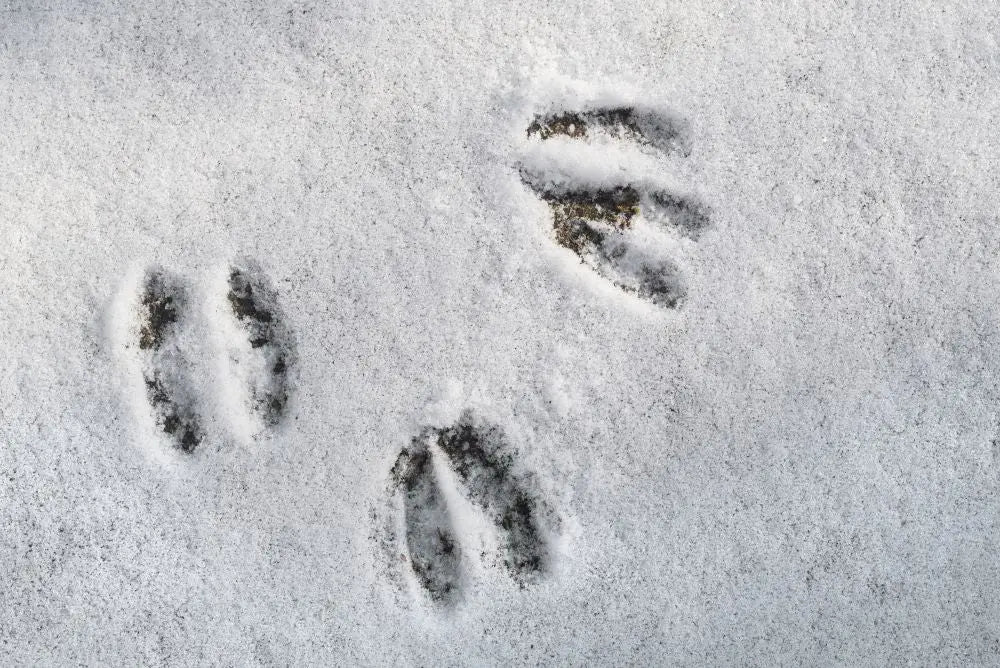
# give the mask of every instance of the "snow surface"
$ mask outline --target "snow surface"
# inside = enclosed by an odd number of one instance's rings
[[[1000,655],[1000,335],[998,331],[1000,10],[990,3],[566,2],[314,2],[4,3],[0,9],[0,446],[0,652],[5,664],[635,665],[662,664],[996,664]],[[469,560],[461,599],[449,608],[431,602],[379,541],[383,521],[400,522],[389,479],[394,460],[424,426],[447,426],[467,409],[502,428],[539,496],[557,517],[549,572],[523,588],[488,560]],[[638,243],[678,265],[688,292],[681,308],[665,310],[623,293],[552,240],[548,208],[517,176],[526,159],[597,181],[627,176],[696,197],[710,209],[711,225],[696,242],[642,227]],[[178,340],[206,423],[206,440],[190,456],[172,449],[149,412],[135,340],[137,291],[151,266],[182,276],[199,308]],[[273,283],[298,353],[288,416],[274,429],[245,412],[234,322],[225,315],[225,270],[243,257],[255,260]],[[690,123],[690,155],[659,155],[609,139],[529,141],[524,131],[536,113],[613,101],[670,110]],[[466,551],[496,547],[480,512],[452,499]]]

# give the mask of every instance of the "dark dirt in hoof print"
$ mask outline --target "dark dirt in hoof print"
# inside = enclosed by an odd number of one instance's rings
[[[618,231],[623,231],[631,227],[633,218],[640,213],[640,195],[634,188],[626,186],[606,190],[558,192],[542,190],[539,194],[551,207],[553,214],[553,222],[557,240],[563,245],[579,253],[585,246],[574,231],[578,226],[591,222],[605,224]],[[600,242],[602,238],[585,235],[587,242]]]
[[[196,402],[188,387],[183,371],[182,357],[176,346],[177,328],[187,306],[186,294],[180,280],[160,271],[150,271],[146,276],[140,301],[139,348],[143,357],[143,377],[151,410],[157,424],[170,439],[176,448],[190,454],[203,440],[203,432],[195,406]]]
[[[144,377],[147,389],[147,395],[157,417],[157,421],[165,433],[172,438],[177,448],[186,453],[192,453],[204,438],[197,417],[190,409],[179,404],[171,393],[163,379],[154,370],[153,374]]]
[[[141,301],[141,307],[143,311],[143,317],[140,328],[139,347],[143,350],[155,350],[160,348],[168,331],[177,323],[179,317],[178,310],[181,305],[181,288],[177,285],[171,285],[169,279],[159,272],[154,272],[147,275]]]
[[[442,604],[450,604],[456,600],[460,591],[461,570],[461,550],[453,530],[451,517],[434,474],[431,454],[424,439],[414,439],[410,448],[402,451],[392,471],[392,479],[405,491],[404,505],[407,550],[411,567],[419,583],[433,601]]]
[[[252,351],[258,358],[254,367],[257,371],[251,379],[250,391],[252,408],[261,418],[265,425],[274,426],[280,422],[286,411],[290,393],[289,376],[295,357],[294,345],[290,331],[286,325],[278,305],[277,293],[266,276],[257,266],[232,267],[228,279],[228,299],[234,315],[247,334]]]
[[[403,494],[406,555],[416,580],[434,603],[449,605],[461,598],[463,577],[463,542],[477,544],[475,536],[463,536],[456,530],[443,485],[449,484],[436,475],[434,466],[451,468],[460,487],[452,491],[467,498],[494,526],[500,545],[499,559],[506,573],[523,588],[549,570],[549,547],[543,527],[554,525],[552,513],[535,490],[532,477],[517,468],[514,454],[499,427],[480,424],[468,413],[456,424],[448,428],[424,430],[398,457],[390,476],[395,492]],[[476,549],[468,552],[475,557]]]
[[[690,151],[690,134],[688,123],[679,117],[664,112],[627,106],[618,106],[575,111],[564,111],[537,115],[527,129],[528,137],[539,136],[542,140],[558,136],[573,138],[586,138],[598,133],[652,147],[663,152],[687,155]]]

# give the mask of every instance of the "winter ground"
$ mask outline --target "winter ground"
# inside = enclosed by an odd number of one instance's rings
[[[1000,653],[1000,429],[998,158],[1000,154],[1000,12],[988,3],[568,3],[152,3],[131,9],[112,3],[4,4],[0,13],[0,476],[0,650],[6,664],[326,664],[342,665],[655,664],[995,664]],[[625,181],[668,190],[703,204],[709,223],[695,239],[643,218],[629,234],[630,251],[589,265],[555,240],[547,192]],[[685,129],[685,149],[659,151],[619,137],[527,137],[536,115],[596,107],[629,104],[667,115]],[[685,295],[675,308],[626,293],[635,257],[671,263]],[[448,432],[467,415],[496,438],[509,469],[449,449]],[[270,298],[266,331],[234,303],[232,269],[242,268]],[[146,320],[151,273],[173,285],[162,341]],[[162,428],[170,414],[199,434],[191,453]],[[445,578],[422,582],[414,562],[425,552]],[[148,385],[155,375],[178,401],[158,403]],[[259,400],[288,392],[275,420]],[[531,513],[502,505],[523,493]]]

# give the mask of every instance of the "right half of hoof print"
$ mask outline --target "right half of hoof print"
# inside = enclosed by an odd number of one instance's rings
[[[227,300],[232,313],[246,339],[245,345],[239,346],[234,360],[238,365],[249,394],[249,408],[260,419],[262,426],[273,427],[280,423],[287,411],[291,388],[291,375],[295,359],[295,348],[293,338],[279,307],[277,293],[265,274],[254,264],[230,267],[227,283]]]
[[[151,270],[145,274],[138,305],[138,345],[146,397],[154,421],[177,449],[190,454],[202,442],[204,435],[197,409],[198,402],[192,387],[185,357],[180,347],[179,329],[188,312],[187,293],[180,279],[159,270]]]
[[[534,581],[548,570],[550,557],[548,543],[542,523],[552,518],[548,508],[534,488],[533,479],[516,465],[515,455],[499,427],[478,422],[471,413],[467,413],[454,425],[436,432],[436,442],[465,489],[470,501],[485,512],[500,537],[502,563],[509,574],[518,584],[524,586]]]
[[[655,235],[638,234],[647,224],[675,239],[674,247],[681,248],[681,241],[694,242],[710,224],[708,209],[693,199],[649,184],[642,179],[628,180],[627,174],[616,183],[594,183],[587,178],[548,173],[553,162],[544,167],[528,159],[528,164],[519,164],[521,179],[550,209],[553,241],[577,255],[585,266],[623,291],[662,308],[676,308],[685,300],[687,289],[678,266],[655,241]],[[672,113],[638,110],[630,105],[539,114],[528,127],[527,136],[543,142],[556,136],[587,144],[597,135],[609,136],[629,144],[652,147],[658,154],[688,156],[691,149],[687,124]],[[570,162],[569,158],[556,152],[555,163]],[[589,172],[585,164],[580,174]]]
[[[525,587],[535,582],[549,570],[551,561],[549,539],[558,522],[534,484],[534,478],[517,466],[515,453],[498,427],[479,422],[468,412],[451,427],[424,430],[398,457],[390,475],[391,493],[401,500],[395,506],[401,511],[405,541],[397,545],[416,582],[433,603],[450,605],[460,598],[463,581],[470,576],[464,559],[479,558],[485,568],[496,563],[518,586]],[[468,524],[454,519],[460,515],[450,505],[461,497],[487,521]],[[495,560],[476,546],[494,542],[499,550]],[[482,541],[483,536],[474,534],[486,526],[494,541]]]

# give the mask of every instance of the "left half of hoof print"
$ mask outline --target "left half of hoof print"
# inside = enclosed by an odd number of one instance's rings
[[[138,302],[137,327],[139,356],[148,405],[154,421],[174,448],[184,453],[192,453],[204,440],[204,432],[197,408],[199,402],[191,382],[187,361],[181,347],[181,328],[190,311],[188,292],[180,278],[158,269],[151,269],[145,273]]]
[[[440,484],[436,477],[431,453],[425,438],[417,437],[398,457],[391,473],[392,482],[403,496],[402,504],[406,551],[410,566],[417,581],[432,601],[444,605],[455,603],[461,593],[461,548],[456,537],[451,514],[446,504]]]

